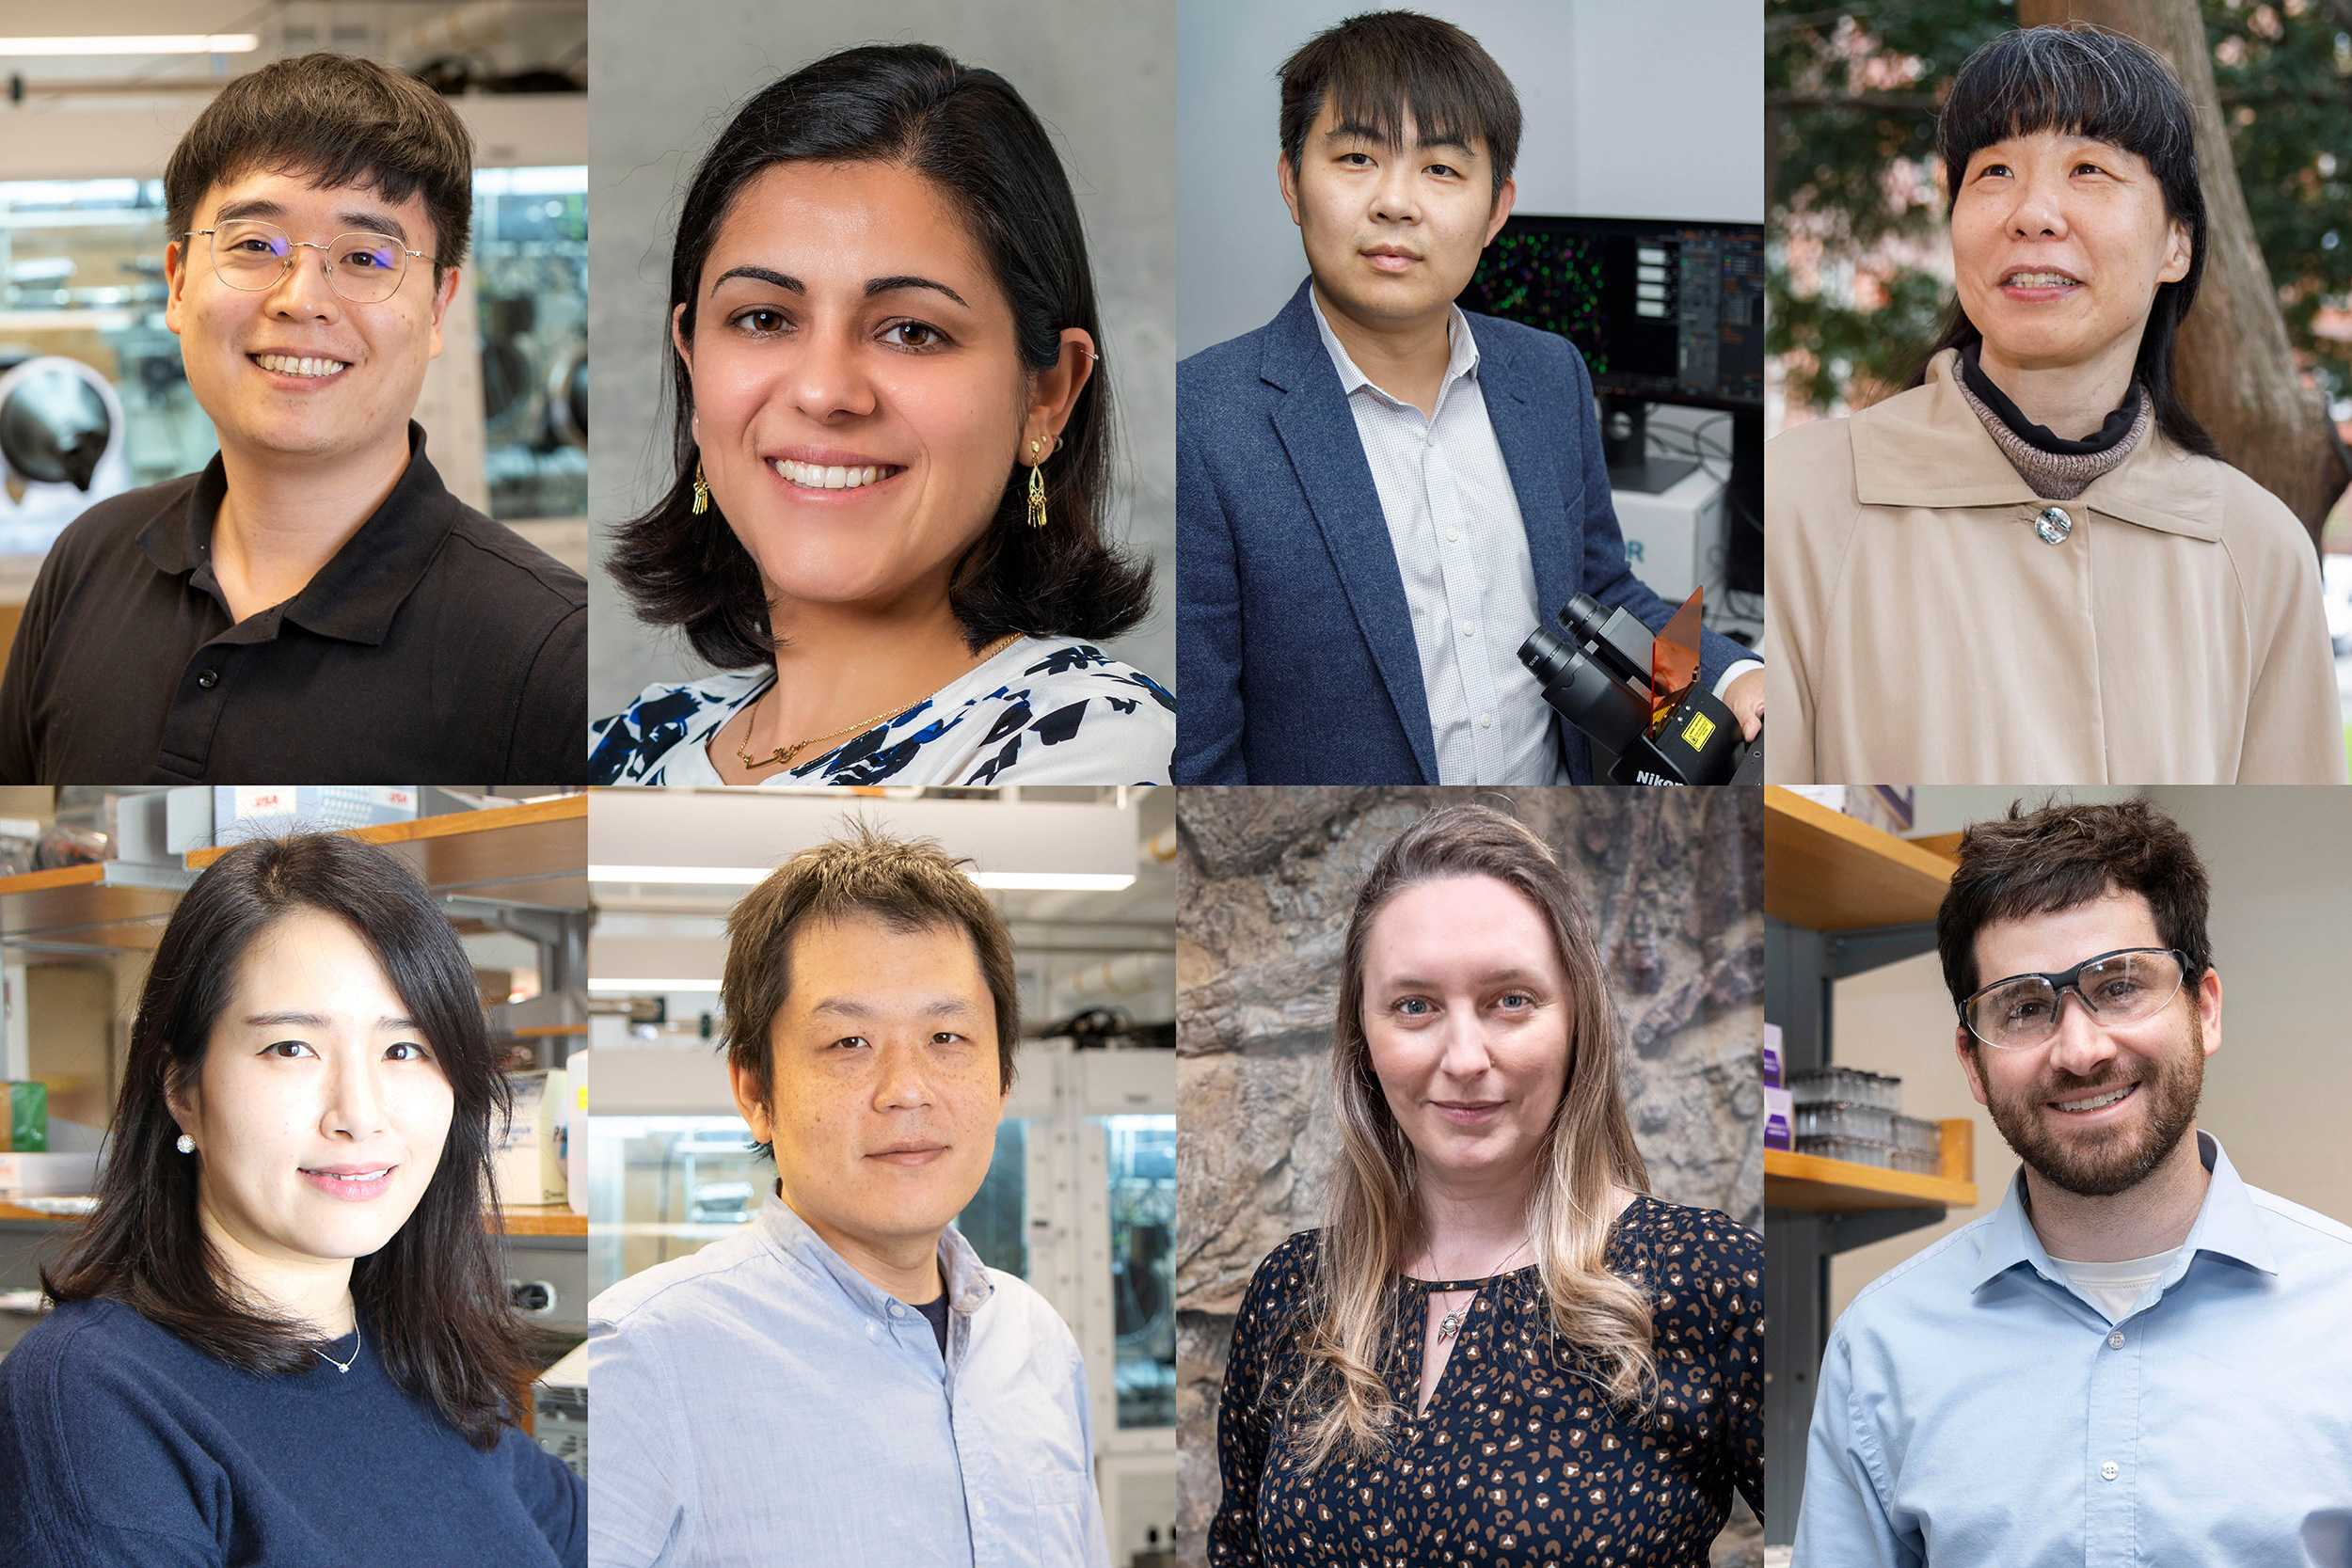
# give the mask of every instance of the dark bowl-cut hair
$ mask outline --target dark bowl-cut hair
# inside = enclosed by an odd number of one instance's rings
[[[1514,170],[1522,120],[1518,99],[1508,77],[1474,38],[1451,23],[1415,12],[1395,9],[1353,16],[1315,36],[1280,66],[1279,137],[1282,150],[1295,178],[1302,166],[1306,137],[1327,101],[1333,104],[1339,125],[1358,128],[1392,151],[1402,149],[1407,117],[1422,142],[1483,140],[1492,166],[1492,190],[1497,197]]]
[[[2029,813],[2014,801],[2006,816],[1974,823],[1963,833],[1955,874],[1939,909],[1936,924],[1937,949],[1947,989],[1957,1006],[1981,986],[1973,942],[1985,926],[2074,909],[2118,891],[2145,898],[2163,944],[2185,955],[2186,982],[2193,983],[2213,961],[2207,922],[2210,898],[2208,879],[2190,836],[2144,797],[2106,803],[2053,802]]]
[[[1947,223],[1972,157],[1993,143],[2048,131],[2108,143],[2145,159],[2159,183],[2169,216],[2185,227],[2192,249],[2189,269],[2181,280],[2159,284],[2139,343],[2134,377],[2146,390],[2156,424],[2172,442],[2201,456],[2220,458],[2216,443],[2180,400],[2171,369],[2175,341],[2199,290],[2205,262],[2207,217],[2199,174],[2192,112],[2179,82],[2162,55],[2137,40],[2087,23],[2070,22],[2011,31],[1983,45],[1961,66],[1940,117],[1937,145],[1947,176]],[[1941,334],[1910,380],[1924,385],[1927,360],[1945,348],[1965,348],[1983,337],[1955,296]]]
[[[237,845],[199,876],[175,909],[154,955],[135,1021],[95,1212],[40,1278],[55,1301],[115,1298],[222,1362],[253,1373],[294,1373],[315,1365],[316,1334],[259,1308],[241,1295],[198,1219],[199,1175],[204,1154],[181,1155],[169,1100],[198,1080],[215,1025],[233,996],[244,958],[265,933],[294,913],[311,911],[346,922],[375,956],[452,1086],[455,1107],[439,1162],[414,1212],[381,1250],[355,1260],[350,1287],[365,1334],[398,1387],[435,1409],[478,1449],[496,1447],[530,1373],[521,1329],[504,1292],[490,1158],[511,1104],[469,962],[441,910],[399,860],[381,848],[337,834],[300,834]]]
[[[975,236],[1010,306],[1019,359],[1034,374],[1058,363],[1062,330],[1084,329],[1100,352],[1104,343],[1082,224],[1063,166],[1043,126],[1008,81],[925,44],[853,47],[812,63],[757,92],[736,115],[699,165],[681,211],[672,255],[669,316],[684,307],[678,333],[692,341],[704,264],[734,203],[756,175],[787,162],[868,163],[904,166],[943,194]],[[1113,547],[1104,533],[1111,489],[1113,415],[1109,383],[1099,365],[1081,391],[1043,470],[1048,526],[1026,526],[1028,467],[1011,457],[992,521],[951,571],[950,603],[973,651],[1009,632],[1101,640],[1130,630],[1151,610],[1151,567]],[[608,566],[643,622],[681,628],[698,656],[721,669],[768,663],[777,648],[759,569],[712,499],[704,515],[692,511],[699,453],[692,433],[692,376],[665,331],[674,416],[674,483],[659,504],[619,529]]]
[[[790,991],[793,940],[803,927],[866,914],[898,931],[960,930],[968,937],[993,1005],[1002,1090],[1010,1092],[1020,1031],[1018,982],[1009,929],[986,895],[936,841],[893,839],[864,821],[854,821],[844,836],[797,852],[735,906],[726,924],[729,944],[722,980],[723,1039],[731,1065],[752,1073],[771,1103],[774,1092],[771,1031]],[[772,1154],[770,1144],[755,1143],[757,1152]]]
[[[176,146],[164,173],[168,226],[175,240],[194,229],[198,206],[213,187],[257,169],[306,176],[314,188],[347,186],[373,190],[392,204],[420,193],[433,226],[434,283],[464,260],[471,235],[473,144],[464,122],[439,95],[418,80],[369,60],[325,51],[273,62],[230,81],[192,122]]]

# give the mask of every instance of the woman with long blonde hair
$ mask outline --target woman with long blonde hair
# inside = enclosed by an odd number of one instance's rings
[[[1702,1562],[1738,1489],[1761,1513],[1762,1240],[1723,1214],[1653,1199],[1618,1087],[1618,1023],[1588,911],[1543,841],[1502,812],[1463,804],[1431,811],[1386,847],[1359,893],[1345,939],[1330,1069],[1341,1143],[1324,1228],[1293,1236],[1259,1267],[1241,1306],[1223,1388],[1217,1438],[1224,1496],[1209,1535],[1212,1564],[1539,1560],[1632,1567]]]

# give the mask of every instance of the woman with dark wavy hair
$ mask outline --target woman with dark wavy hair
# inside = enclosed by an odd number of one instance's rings
[[[1066,176],[1041,124],[1007,81],[923,44],[852,48],[802,68],[746,103],[703,160],[684,202],[673,253],[670,331],[675,470],[665,498],[621,531],[608,568],[647,623],[680,628],[702,658],[734,673],[648,689],[623,713],[591,726],[593,779],[643,784],[981,784],[1166,782],[1173,739],[1173,699],[1158,684],[1093,646],[1139,624],[1151,608],[1150,568],[1125,559],[1105,538],[1113,448],[1110,394],[1084,235]]]
[[[584,1485],[517,1427],[517,1400],[532,1372],[503,1287],[489,1158],[508,1103],[469,961],[435,901],[387,851],[340,835],[301,835],[232,847],[189,888],[165,930],[141,997],[94,1212],[41,1279],[57,1307],[0,1363],[0,1563],[92,1568],[313,1568],[333,1562],[440,1568],[586,1563]]]
[[[2082,23],[2011,31],[1981,48],[1956,72],[1939,124],[1956,292],[1946,329],[1914,388],[1847,418],[1795,426],[1767,454],[1767,687],[1779,727],[1767,769],[1772,783],[2345,783],[2344,736],[2315,550],[2294,514],[2221,456],[2179,396],[2172,363],[2177,332],[2197,295],[2208,240],[2191,110],[2165,59],[2139,42]]]
[[[1725,1215],[1652,1198],[1619,1087],[1619,1024],[1589,912],[1549,847],[1518,820],[1479,805],[1432,810],[1388,845],[1359,891],[1344,940],[1330,1067],[1340,1146],[1322,1229],[1294,1235],[1258,1267],[1237,1315],[1219,1405],[1217,1448],[1224,1495],[1208,1534],[1209,1564],[1516,1562],[1670,1568],[1705,1561],[1737,1489],[1762,1512],[1762,1240]]]

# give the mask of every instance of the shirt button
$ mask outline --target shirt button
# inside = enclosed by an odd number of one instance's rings
[[[894,1301],[890,1304],[889,1312],[893,1318],[898,1318],[903,1316],[904,1309],[901,1304]]]
[[[2111,1333],[2107,1338],[2107,1342],[2110,1348],[2122,1349],[2126,1341],[2126,1336],[2120,1330]]]
[[[219,676],[216,671],[208,669],[199,672],[196,682],[201,689],[210,689],[218,684]]]
[[[868,1338],[876,1338],[878,1334],[878,1325],[869,1321],[865,1326],[865,1330]]]
[[[1473,635],[1475,630],[1474,624],[1467,620],[1461,623],[1461,632],[1466,637]]]
[[[1492,728],[1492,714],[1482,713],[1479,717],[1479,723],[1482,728]]]
[[[2101,1466],[2100,1473],[2103,1480],[2113,1481],[2120,1474],[2120,1467],[2115,1462],[2106,1462]]]
[[[1458,531],[1454,529],[1448,529],[1446,532],[1446,538],[1448,542],[1458,542],[1459,537]]]
[[[984,1519],[987,1513],[986,1503],[982,1500],[975,1498],[972,1504],[972,1512],[975,1517]]]

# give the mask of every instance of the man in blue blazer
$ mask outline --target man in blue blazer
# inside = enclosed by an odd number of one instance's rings
[[[1453,303],[1510,212],[1519,113],[1509,81],[1476,41],[1448,24],[1405,11],[1355,17],[1311,40],[1283,68],[1279,185],[1306,247],[1311,276],[1269,325],[1191,356],[1178,367],[1178,783],[1587,783],[1593,774],[1586,738],[1556,719],[1515,654],[1523,638],[1580,591],[1661,629],[1674,610],[1632,576],[1613,514],[1588,374],[1577,349],[1563,336],[1459,310]],[[1762,668],[1736,642],[1703,633],[1700,675],[1755,736],[1762,721]]]

